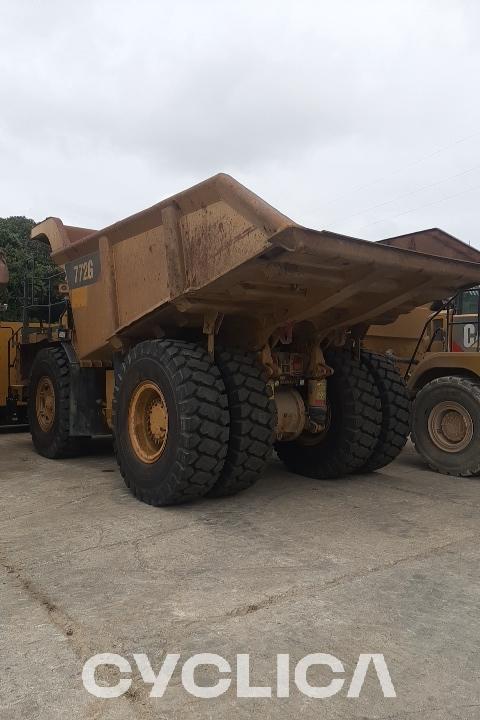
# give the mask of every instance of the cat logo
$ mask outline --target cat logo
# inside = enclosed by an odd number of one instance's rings
[[[463,334],[464,336],[464,341],[463,343],[465,348],[470,348],[477,344],[477,330],[476,325],[472,323],[464,324],[464,330]]]

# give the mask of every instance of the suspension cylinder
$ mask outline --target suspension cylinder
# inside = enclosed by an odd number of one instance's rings
[[[312,379],[308,380],[308,415],[311,422],[317,428],[312,428],[313,431],[325,428],[327,420],[327,378],[325,377],[321,379]]]

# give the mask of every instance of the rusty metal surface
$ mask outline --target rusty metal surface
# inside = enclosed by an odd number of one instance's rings
[[[135,339],[158,336],[174,327],[203,327],[205,316],[215,312],[223,315],[220,333],[227,342],[241,343],[250,348],[261,348],[271,334],[286,324],[308,321],[320,338],[355,326],[389,322],[420,304],[449,295],[459,288],[480,282],[480,268],[473,263],[436,257],[298,226],[230,177],[221,174],[98,232],[84,231],[65,226],[53,217],[33,229],[32,236],[50,241],[56,263],[79,262],[93,252],[100,255],[101,274],[97,281],[70,291],[76,331],[75,344],[81,358],[108,357],[114,348]]]

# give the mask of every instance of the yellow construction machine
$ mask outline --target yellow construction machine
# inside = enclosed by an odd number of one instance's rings
[[[362,345],[371,351],[385,353],[393,360],[406,381],[413,401],[411,427],[413,441],[417,450],[431,468],[441,473],[467,476],[480,475],[480,295],[478,287],[456,293],[446,300],[437,298],[436,302],[416,308],[389,325],[371,327]],[[439,229],[435,228],[383,241],[393,247],[407,247],[421,253],[431,252],[437,255],[480,263],[480,252]]]
[[[472,262],[437,257],[299,226],[229,176],[220,174],[99,231],[65,225],[52,216],[32,229],[32,241],[48,243],[53,260],[65,272],[66,304],[63,313],[34,329],[25,311],[23,328],[15,344],[18,396],[27,399],[30,428],[35,449],[46,458],[60,458],[80,452],[82,438],[113,433],[115,453],[126,484],[140,500],[156,505],[176,504],[203,496],[228,496],[248,487],[259,478],[274,449],[291,471],[321,480],[381,468],[399,453],[409,433],[409,399],[402,379],[389,358],[363,350],[361,344],[370,324],[388,324],[402,313],[480,282],[480,268]]]
[[[36,270],[35,262],[31,263],[32,270],[23,280],[23,321],[3,320],[2,316],[10,310],[8,303],[0,302],[0,430],[8,431],[27,427],[27,385],[22,375],[21,361],[28,352],[27,346],[34,350],[37,340],[42,343],[49,340],[56,329],[58,320],[67,310],[68,304],[64,297],[58,296],[59,289],[67,290],[63,282],[64,270],[58,269],[53,271],[49,270],[44,275]],[[9,273],[6,258],[0,250],[0,290],[5,289],[9,281]]]
[[[26,406],[18,406],[12,399],[10,389],[10,377],[13,363],[16,354],[12,352],[12,339],[20,330],[23,324],[12,322],[6,322],[2,320],[2,314],[6,312],[8,306],[0,301],[0,429],[15,427],[26,422]],[[8,269],[6,259],[0,250],[0,289],[7,286],[9,279]]]

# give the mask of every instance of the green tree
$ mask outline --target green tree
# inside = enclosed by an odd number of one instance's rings
[[[48,300],[48,283],[47,278],[58,271],[58,267],[54,264],[50,257],[50,249],[48,245],[30,239],[30,231],[36,222],[23,216],[14,216],[6,218],[0,218],[0,248],[6,257],[10,278],[8,286],[0,291],[0,302],[8,304],[8,310],[1,315],[0,320],[21,321],[24,301],[24,286],[27,290],[28,303],[33,305],[46,304]],[[30,320],[46,319],[45,312],[40,310],[34,310],[30,312]],[[54,283],[52,300],[57,299],[56,290],[58,283]]]

